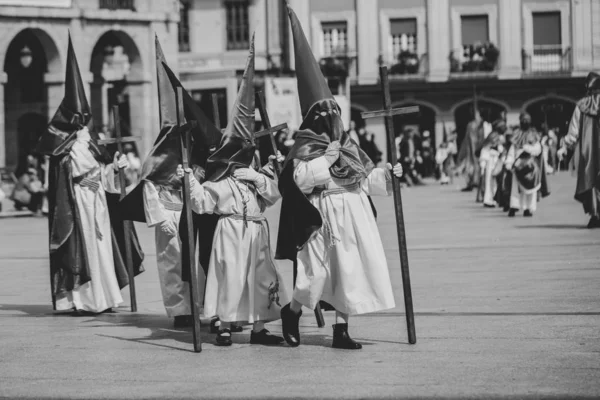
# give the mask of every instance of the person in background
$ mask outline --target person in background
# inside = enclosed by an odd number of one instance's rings
[[[45,192],[43,185],[38,176],[38,171],[34,168],[31,167],[19,177],[10,199],[13,200],[15,209],[19,211],[23,208],[27,208],[36,215],[41,215],[41,210]]]
[[[421,156],[423,160],[423,164],[422,173],[423,177],[430,177],[433,173],[433,163],[434,159],[433,154],[432,144],[430,132],[427,130],[423,132],[423,138],[421,142]]]
[[[367,154],[371,159],[376,166],[382,161],[382,153],[379,149],[375,141],[375,135],[372,133],[367,133],[364,127],[360,129],[359,134],[361,134],[361,131],[364,132],[360,137],[364,137],[364,140],[362,148]]]
[[[142,165],[140,158],[138,157],[133,145],[130,143],[125,143],[123,150],[127,159],[129,163],[129,167],[125,169],[126,183],[128,190],[132,188],[137,184],[139,179]]]

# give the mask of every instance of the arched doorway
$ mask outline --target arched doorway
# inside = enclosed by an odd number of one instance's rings
[[[467,124],[474,119],[473,104],[473,100],[468,100],[454,107],[454,113],[457,136],[457,143],[460,148],[463,138],[464,140]],[[477,102],[480,115],[483,120],[491,123],[500,118],[507,112],[507,107],[501,103],[490,99],[478,99]]]
[[[531,115],[533,125],[542,132],[546,132],[544,126],[546,122],[549,129],[553,129],[558,136],[560,137],[566,134],[570,120],[576,104],[573,100],[566,98],[548,97],[535,99],[524,104],[525,111]]]
[[[48,106],[48,88],[45,81],[46,72],[57,73],[62,70],[58,49],[50,36],[44,30],[27,28],[18,33],[10,43],[6,51],[4,62],[4,70],[7,75],[7,81],[4,87],[5,109],[5,141],[4,145],[5,161],[7,167],[14,170],[22,159],[29,153],[33,153],[39,137],[46,128],[49,113]]]
[[[114,105],[118,105],[121,119],[122,132],[124,136],[142,134],[140,122],[143,118],[143,95],[137,90],[143,80],[143,70],[141,57],[137,46],[131,37],[124,32],[112,30],[104,33],[98,40],[93,48],[90,65],[90,71],[93,77],[90,94],[90,103],[92,110],[94,128],[98,131],[112,136],[114,127],[111,110]]]

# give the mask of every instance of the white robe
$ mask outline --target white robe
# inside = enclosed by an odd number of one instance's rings
[[[530,190],[523,188],[516,177],[513,173],[510,198],[510,208],[517,210],[528,210],[532,212],[535,212],[537,208],[537,193],[540,188],[539,186]],[[536,143],[531,145],[527,144],[520,149],[515,149],[514,145],[509,149],[505,163],[505,165],[508,169],[512,169],[513,165],[518,157],[525,151],[536,157],[540,155],[542,151],[541,142]]]
[[[383,168],[375,168],[356,190],[324,196],[317,194],[311,194],[316,187],[336,189],[341,187],[339,181],[331,177],[328,164],[324,156],[307,162],[300,162],[293,173],[295,181],[302,192],[308,195],[311,202],[321,213],[323,220],[323,227],[313,235],[297,255],[298,267],[296,284],[293,297],[307,308],[314,309],[320,300],[326,301],[338,311],[349,314],[361,314],[393,308],[395,304],[386,258],[374,216],[367,195],[388,195],[388,186]]]
[[[264,182],[256,188],[229,177],[217,182],[206,182],[201,185],[193,179],[191,187],[192,207],[195,213],[220,214],[213,241],[208,273],[204,309],[204,316],[218,316],[221,321],[245,324],[259,321],[270,322],[280,318],[280,308],[289,302],[281,276],[275,265],[270,248],[269,230],[268,221],[261,216],[267,206],[273,205],[280,197],[276,182],[261,175]],[[279,305],[270,301],[270,293],[278,287]],[[249,220],[245,223],[242,218],[244,207],[243,199],[246,199],[246,210]]]
[[[182,206],[181,196],[179,192],[156,186],[151,181],[145,181],[144,188],[144,205],[146,220],[149,227],[155,227],[155,238],[158,272],[164,306],[168,317],[182,316],[191,314],[189,283],[182,281],[181,241],[178,234],[171,236],[163,232],[160,227],[161,223],[168,220],[174,223],[175,227],[179,228],[181,212],[173,209]],[[176,207],[164,207],[170,204]]]
[[[497,188],[497,182],[493,173],[499,161],[502,150],[501,146],[497,149],[490,147],[486,147],[482,149],[480,157],[480,166],[484,175],[484,195],[483,204],[492,206],[496,204],[494,199]]]
[[[74,192],[76,205],[81,221],[91,280],[71,291],[57,295],[56,302],[56,310],[68,310],[74,308],[81,310],[98,313],[121,304],[123,300],[115,272],[113,254],[110,219],[106,200],[105,191],[112,193],[119,193],[112,164],[105,166],[99,163],[93,156],[89,149],[87,141],[78,139],[72,147],[70,152],[72,173],[73,178],[85,177],[99,177],[100,188],[95,192],[88,187],[74,184]]]

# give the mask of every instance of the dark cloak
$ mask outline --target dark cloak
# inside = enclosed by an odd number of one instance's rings
[[[457,161],[459,171],[467,175],[467,186],[476,187],[480,178],[480,170],[477,152],[483,139],[483,127],[482,123],[476,120],[472,120],[467,126],[465,136],[460,148]]]
[[[600,132],[600,94],[590,94],[579,101],[577,105],[580,111],[579,132],[579,142],[575,151],[575,160],[577,168],[577,183],[574,198],[581,203],[582,203],[585,213],[595,216],[600,216],[600,212],[598,202],[599,200],[593,189],[600,190],[600,140],[599,136]]]

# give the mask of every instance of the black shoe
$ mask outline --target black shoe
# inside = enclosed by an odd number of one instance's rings
[[[231,346],[232,344],[231,333],[230,329],[222,329],[221,331],[220,329],[216,337],[216,344],[219,346]]]
[[[273,345],[278,345],[283,343],[284,339],[281,337],[270,334],[270,333],[266,328],[258,332],[251,331],[250,344]]]
[[[525,210],[523,214],[524,217],[532,217],[533,215],[533,213],[529,210]]]
[[[600,218],[593,216],[590,220],[587,226],[588,229],[600,228]]]
[[[174,327],[177,328],[191,327],[193,324],[193,317],[190,315],[182,315],[180,316],[175,316],[174,319]]]
[[[332,347],[335,348],[342,349],[355,350],[362,349],[362,345],[349,337],[348,330],[348,325],[349,324],[345,323],[333,325],[333,338]]]
[[[508,217],[514,217],[516,213],[517,210],[512,208],[509,210]]]
[[[508,206],[504,206],[503,208],[503,212],[508,212],[510,211],[510,207]]]
[[[473,188],[472,186],[468,186],[466,187],[462,189],[461,188],[461,192],[470,192],[474,189]]]
[[[230,329],[232,333],[238,333],[243,332],[243,326],[234,324],[230,324]]]
[[[483,203],[484,207],[489,208],[493,208],[497,207],[493,204],[489,204],[485,203],[484,204]]]
[[[298,314],[294,313],[290,308],[290,304],[289,303],[281,309],[281,313],[283,336],[285,340],[290,346],[295,347],[299,346],[300,342],[299,325],[299,320],[302,314],[301,309]]]

